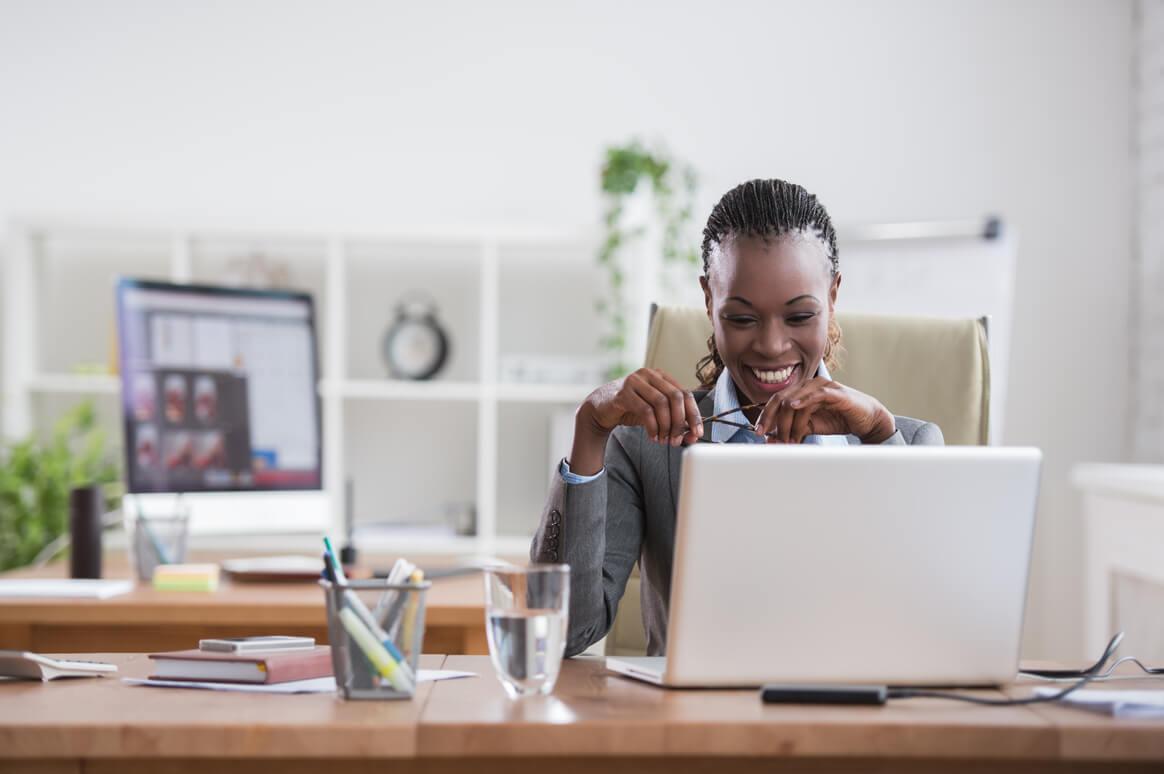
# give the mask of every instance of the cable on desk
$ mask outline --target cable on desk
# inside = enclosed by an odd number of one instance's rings
[[[1140,679],[1144,679],[1144,676],[1153,677],[1164,676],[1164,667],[1150,667],[1146,665],[1135,656],[1124,656],[1117,660],[1109,667],[1100,674],[1094,677],[1094,681]],[[1051,681],[1062,681],[1081,678],[1088,670],[1020,670],[1020,676]],[[1143,674],[1119,675],[1114,674],[1117,669],[1125,663],[1131,663],[1137,666]]]
[[[994,699],[950,692],[926,689],[898,688],[889,688],[887,699],[933,698],[953,700],[988,706],[1015,706],[1058,701],[1080,689],[1099,676],[1105,664],[1110,660],[1123,638],[1124,632],[1119,632],[1110,640],[1101,657],[1094,665],[1084,672],[1077,682],[1054,694],[1043,696],[1034,696],[1023,698]]]

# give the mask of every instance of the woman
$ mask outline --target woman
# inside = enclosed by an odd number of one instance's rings
[[[713,330],[708,355],[696,366],[702,389],[687,393],[670,374],[645,368],[594,390],[577,410],[572,450],[555,477],[530,553],[535,562],[567,562],[572,568],[567,656],[579,653],[608,633],[635,560],[641,560],[643,614],[650,656],[665,654],[677,495],[682,447],[701,440],[734,443],[901,444],[943,444],[937,425],[891,414],[877,399],[831,380],[829,373],[841,341],[833,311],[840,283],[835,232],[824,206],[802,187],[779,180],[752,180],[728,192],[713,209],[704,232],[702,289]],[[704,419],[715,416],[747,425],[740,427]]]

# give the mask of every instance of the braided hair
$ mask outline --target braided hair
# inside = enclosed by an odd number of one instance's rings
[[[830,275],[835,277],[839,268],[836,233],[828,213],[818,199],[801,186],[778,179],[756,179],[744,183],[727,192],[713,208],[703,233],[702,251],[703,273],[707,278],[714,248],[728,239],[738,236],[773,238],[794,234],[804,234],[822,241],[830,266]],[[696,377],[705,389],[713,388],[725,366],[717,350],[714,334],[707,341],[709,352],[696,366]],[[834,318],[830,316],[824,356],[826,367],[834,368],[840,347],[841,331]]]

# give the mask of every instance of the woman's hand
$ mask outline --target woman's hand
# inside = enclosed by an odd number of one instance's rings
[[[875,444],[888,439],[896,430],[893,415],[873,397],[834,381],[815,376],[788,394],[773,397],[763,409],[757,423],[756,434],[766,437],[768,442],[785,443],[801,443],[807,435],[852,434],[860,438],[862,443]]]
[[[596,433],[609,435],[618,425],[643,426],[650,440],[674,446],[695,442],[704,434],[701,417],[692,393],[682,388],[673,377],[661,370],[642,368],[621,379],[603,385],[590,394],[579,409],[579,416],[586,416]]]
[[[572,453],[568,461],[572,471],[581,475],[591,475],[602,468],[606,440],[617,426],[644,426],[648,438],[658,443],[674,446],[696,443],[703,434],[702,419],[692,393],[682,388],[674,378],[661,370],[642,368],[623,378],[603,385],[589,395],[577,411]]]

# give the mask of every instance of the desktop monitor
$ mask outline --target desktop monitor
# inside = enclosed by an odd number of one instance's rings
[[[124,422],[127,490],[132,493],[183,493],[321,489],[322,453],[316,338],[312,297],[303,293],[186,285],[122,278],[117,285],[121,388]]]

